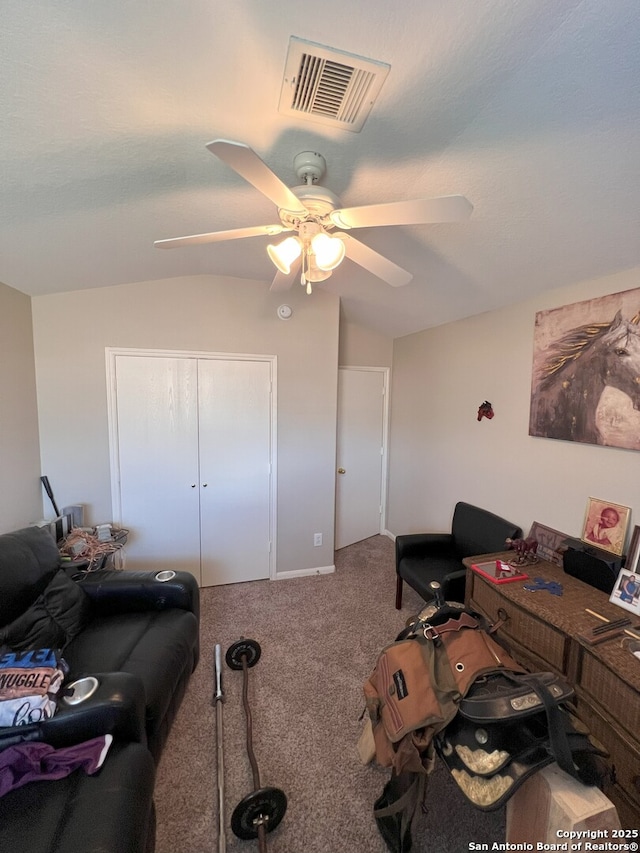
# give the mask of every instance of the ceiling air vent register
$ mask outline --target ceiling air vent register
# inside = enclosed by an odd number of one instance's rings
[[[354,132],[359,132],[368,116],[390,69],[388,64],[364,58],[291,36],[284,74],[279,105],[279,112],[293,117],[304,118]]]

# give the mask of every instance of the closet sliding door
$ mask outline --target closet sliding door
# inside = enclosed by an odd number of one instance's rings
[[[272,500],[272,363],[269,359],[116,354],[111,361],[111,438],[115,520],[131,531],[126,548],[127,569],[180,569],[192,572],[202,587],[270,577],[271,560]]]
[[[269,577],[270,520],[270,365],[265,362],[210,359],[198,361],[199,384],[199,435],[201,490],[200,516],[201,522],[202,587],[258,579]]]
[[[117,482],[114,486],[119,494],[119,511],[115,518],[131,532],[125,551],[127,569],[181,569],[189,571],[200,581],[200,544],[197,362],[193,359],[137,356],[117,356],[115,360],[117,436]]]

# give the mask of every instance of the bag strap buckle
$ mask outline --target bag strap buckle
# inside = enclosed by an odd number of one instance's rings
[[[422,632],[425,639],[431,641],[436,645],[441,641],[440,635],[434,626],[427,622],[422,626]]]

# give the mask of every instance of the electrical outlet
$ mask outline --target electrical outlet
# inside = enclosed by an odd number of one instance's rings
[[[315,533],[314,536],[314,543],[313,541],[314,546],[322,546],[322,533]]]

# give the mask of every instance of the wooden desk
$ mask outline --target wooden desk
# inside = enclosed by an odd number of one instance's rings
[[[634,623],[633,615],[610,603],[606,594],[564,573],[562,569],[542,560],[525,570],[529,575],[559,582],[563,587],[563,596],[555,596],[547,591],[530,592],[524,589],[522,581],[496,585],[471,570],[471,564],[497,559],[513,559],[513,551],[467,558],[463,561],[467,569],[465,605],[482,613],[493,623],[502,617],[505,621],[498,631],[498,636],[518,661],[532,671],[552,670],[562,675],[575,688],[575,712],[609,753],[615,781],[604,789],[605,794],[615,803],[623,828],[640,828],[640,661],[620,646],[620,636],[591,647],[579,639],[578,634],[589,634],[592,628],[603,622],[585,611],[587,607],[612,621],[628,614]]]

